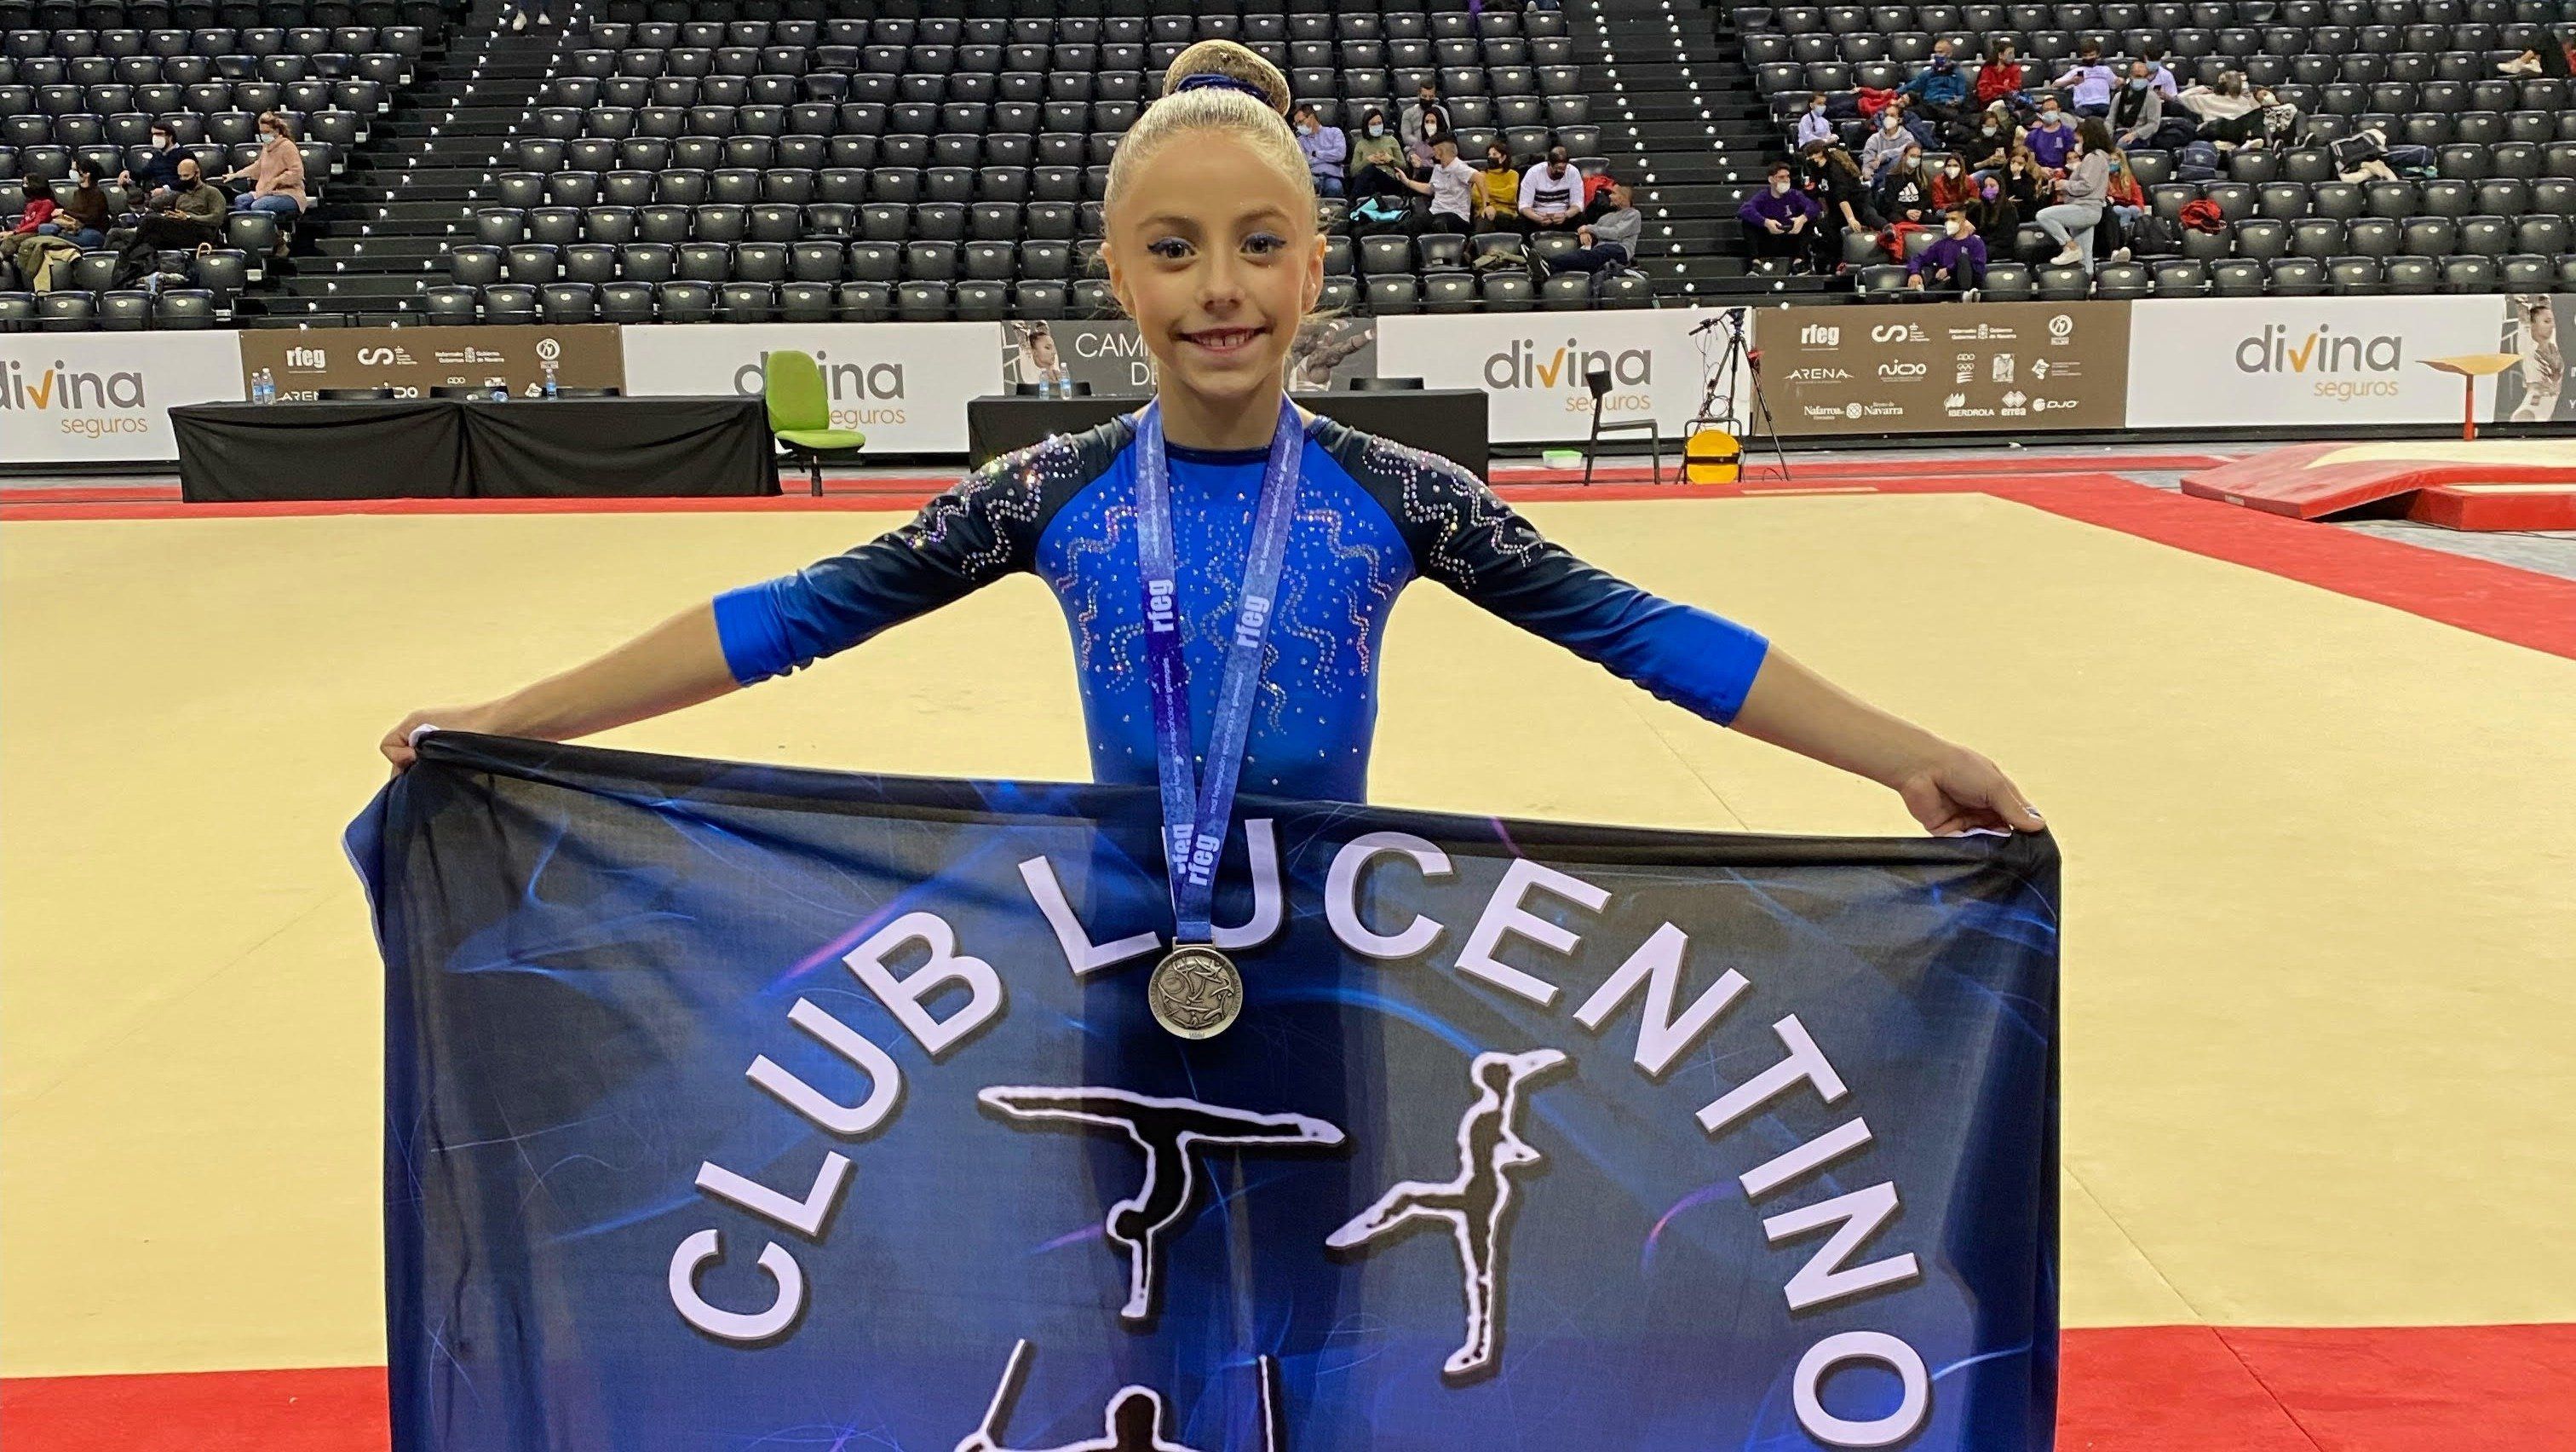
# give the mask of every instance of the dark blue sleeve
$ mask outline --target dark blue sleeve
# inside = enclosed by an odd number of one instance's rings
[[[787,576],[725,592],[712,602],[727,667],[743,686],[792,671],[965,596],[1008,573],[1028,568],[1041,520],[1039,483],[1032,473],[1000,460],[929,502],[911,522],[868,542]]]
[[[1416,454],[1433,466],[1406,481],[1400,503],[1418,569],[1490,612],[1580,655],[1666,700],[1722,725],[1733,722],[1767,653],[1767,642],[1758,633],[1697,607],[1663,599],[1588,564],[1546,539],[1478,479],[1452,463]]]

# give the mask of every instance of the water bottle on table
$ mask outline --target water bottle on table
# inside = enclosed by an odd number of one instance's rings
[[[558,365],[554,360],[548,359],[543,362],[542,397],[547,401],[556,401],[559,396]]]
[[[498,402],[507,401],[509,396],[506,383],[501,377],[487,378],[487,390],[491,401]]]

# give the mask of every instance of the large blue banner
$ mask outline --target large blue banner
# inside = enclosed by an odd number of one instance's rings
[[[1917,1448],[2009,1452],[2050,1446],[2055,1374],[2057,856],[2046,837],[1830,841],[1613,829],[1246,798],[1228,851],[1215,921],[1244,983],[1223,1034],[1190,1042],[1156,1024],[1144,996],[1171,929],[1152,790],[845,776],[439,734],[350,831],[387,960],[387,1288],[397,1449],[901,1449],[905,1452]]]

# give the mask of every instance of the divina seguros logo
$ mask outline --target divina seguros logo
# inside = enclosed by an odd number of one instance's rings
[[[821,371],[831,409],[831,426],[838,428],[857,428],[905,423],[906,369],[901,362],[835,362],[827,351],[817,348],[812,354]],[[733,374],[733,388],[742,397],[759,397],[765,393],[765,366],[761,357],[740,364]]]
[[[1567,412],[1588,412],[1592,405],[1586,378],[1596,371],[1609,373],[1613,391],[1603,402],[1604,411],[1648,412],[1652,408],[1653,356],[1651,348],[1586,349],[1572,336],[1551,347],[1534,339],[1517,339],[1485,358],[1481,374],[1487,387],[1494,390],[1533,389],[1560,392]]]
[[[75,371],[59,358],[40,370],[15,360],[0,360],[0,408],[15,413],[53,415],[61,433],[91,438],[149,432],[151,426],[144,377],[140,370]]]
[[[2323,324],[2301,333],[2279,323],[2267,323],[2257,332],[2241,338],[2234,351],[2233,362],[2241,374],[2313,379],[2316,396],[2341,399],[2397,396],[2403,364],[2403,339],[2397,334],[2370,335],[2342,332]]]

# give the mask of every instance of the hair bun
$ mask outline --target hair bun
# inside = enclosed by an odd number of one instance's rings
[[[1214,39],[1199,41],[1185,48],[1165,71],[1163,94],[1167,96],[1189,89],[1217,86],[1250,94],[1283,118],[1288,115],[1291,99],[1286,77],[1263,57],[1242,44],[1230,40]]]

